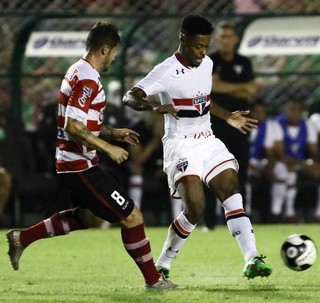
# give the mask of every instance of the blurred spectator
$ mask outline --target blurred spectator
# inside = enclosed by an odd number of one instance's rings
[[[135,202],[138,207],[147,210],[151,210],[154,216],[154,225],[160,225],[167,224],[179,214],[181,213],[182,207],[181,199],[170,198],[166,176],[162,169],[163,163],[162,137],[164,133],[163,116],[156,112],[144,112],[141,120],[130,127],[140,134],[140,144],[129,147],[130,159],[129,164],[130,168],[129,187],[129,195]],[[162,222],[161,216],[164,210],[168,218],[166,218],[168,222]],[[167,191],[167,195],[162,194]],[[171,201],[171,210],[170,208]]]
[[[315,112],[311,113],[311,114],[308,120],[312,126],[313,126],[317,133],[318,143],[318,156],[320,159],[320,101],[316,102],[314,108]],[[312,175],[318,179],[317,198],[317,200],[314,215],[314,219],[315,221],[320,223],[320,165],[318,162],[315,168],[311,173]]]
[[[11,194],[12,184],[12,177],[10,173],[3,167],[0,164],[0,227],[4,227],[4,219],[3,217],[6,206],[8,201]]]
[[[214,39],[216,51],[208,56],[213,60],[212,83],[212,94],[211,99],[216,103],[231,112],[239,110],[248,110],[250,105],[250,100],[254,98],[258,92],[258,86],[255,81],[252,66],[250,59],[237,53],[237,49],[239,41],[239,37],[236,31],[235,24],[223,21],[216,26]],[[247,179],[247,175],[250,145],[249,138],[249,134],[245,135],[238,133],[240,132],[221,119],[211,116],[212,125],[212,129],[215,136],[222,140],[230,152],[234,155],[238,162],[240,168],[238,173],[239,187],[244,199],[246,199],[245,190]],[[212,209],[207,212],[214,214],[216,209]],[[213,203],[207,203],[207,208],[212,207]],[[213,222],[207,222],[208,225],[213,225]],[[213,200],[207,196],[207,199]]]
[[[250,135],[250,154],[247,189],[246,210],[247,213],[252,214],[252,218],[262,223],[267,223],[270,210],[270,183],[273,178],[272,173],[275,162],[283,149],[283,131],[279,123],[268,116],[266,104],[262,101],[256,101],[251,108],[250,116],[259,121],[258,128],[252,131]]]
[[[8,122],[5,114],[0,112],[0,227],[3,227],[5,225],[4,218],[4,214],[9,198],[11,194],[12,186],[12,176],[10,172],[4,167],[6,165],[3,163],[9,155],[6,155],[6,148],[7,142],[6,144],[7,130]]]
[[[305,104],[300,100],[293,99],[287,103],[286,111],[276,117],[282,128],[284,133],[284,150],[282,160],[275,165],[274,170],[275,179],[272,183],[271,192],[271,213],[275,222],[281,222],[283,213],[285,222],[292,223],[299,221],[296,214],[296,205],[295,205],[298,188],[297,186],[298,172],[302,172],[305,165],[311,164],[318,158],[317,143],[317,136],[313,127],[311,127],[304,116],[305,110]]]
[[[239,14],[250,14],[259,13],[261,12],[261,8],[256,0],[235,0],[235,12]]]

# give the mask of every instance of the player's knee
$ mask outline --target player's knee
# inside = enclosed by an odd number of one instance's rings
[[[189,203],[187,207],[187,212],[186,216],[191,223],[194,224],[198,223],[199,221],[203,216],[205,208],[205,203],[203,202],[198,202],[200,201],[193,203]]]
[[[130,215],[126,218],[120,222],[121,225],[127,228],[132,228],[139,225],[143,224],[143,217],[141,211],[136,207],[134,207],[134,208]]]
[[[224,201],[233,195],[239,193],[238,185],[237,187],[236,185],[231,183],[232,184],[226,184],[222,186],[218,189],[216,190],[216,194],[219,200],[222,202]]]

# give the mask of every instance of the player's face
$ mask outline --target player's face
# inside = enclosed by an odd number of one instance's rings
[[[181,38],[181,47],[182,45],[181,53],[184,58],[187,62],[189,66],[194,67],[196,67],[200,65],[205,55],[207,54],[208,50],[211,40],[211,36],[209,35],[197,35],[189,37],[185,36]]]
[[[216,47],[218,51],[228,53],[233,53],[235,50],[239,40],[237,35],[232,28],[218,28],[215,34],[215,37]]]
[[[119,47],[120,46],[116,46],[111,48],[109,47],[107,47],[105,52],[104,59],[105,59],[103,63],[103,70],[104,72],[107,71],[112,62],[115,60]]]

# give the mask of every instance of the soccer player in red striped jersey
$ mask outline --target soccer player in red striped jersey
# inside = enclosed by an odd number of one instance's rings
[[[160,256],[156,263],[158,270],[168,276],[172,261],[182,247],[189,235],[203,215],[203,211],[205,207],[204,184],[214,192],[221,202],[225,212],[225,216],[230,233],[235,237],[242,251],[245,261],[243,275],[249,279],[258,276],[269,276],[272,270],[270,265],[265,263],[257,250],[252,225],[243,208],[243,200],[238,188],[237,161],[220,140],[215,137],[211,129],[210,112],[244,133],[256,127],[257,120],[246,117],[247,111],[230,112],[219,106],[210,98],[212,86],[212,70],[214,62],[206,55],[210,44],[213,28],[210,22],[202,16],[196,15],[188,15],[182,22],[180,34],[180,44],[178,50],[171,56],[158,65],[144,78],[125,94],[122,102],[136,110],[154,110],[164,115],[165,127],[165,133],[163,138],[164,156],[164,170],[168,177],[168,182],[173,196],[180,196],[185,204],[185,209],[171,224]],[[158,94],[162,104],[156,104],[147,100],[146,96]]]
[[[109,66],[114,60],[120,44],[120,37],[117,29],[113,24],[99,22],[90,30],[86,43],[87,51],[83,57],[69,68],[62,82],[58,110],[58,135],[56,154],[56,169],[62,184],[67,185],[74,208],[61,211],[31,227],[24,229],[13,229],[6,234],[9,245],[9,257],[14,270],[19,270],[19,261],[24,249],[32,243],[40,239],[69,234],[72,231],[85,229],[90,227],[85,219],[88,214],[97,216],[112,223],[120,222],[122,241],[126,250],[142,272],[146,289],[168,289],[177,288],[177,285],[169,281],[161,274],[157,270],[154,264],[149,241],[145,235],[142,214],[114,179],[102,171],[98,164],[97,150],[103,152],[118,164],[128,159],[128,152],[121,147],[108,143],[108,138],[136,145],[139,141],[139,134],[127,128],[120,129],[106,128],[102,126],[104,111],[106,104],[105,93],[101,83],[99,73],[107,70]]]

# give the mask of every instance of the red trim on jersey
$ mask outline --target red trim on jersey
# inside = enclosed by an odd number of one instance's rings
[[[208,173],[205,177],[204,179],[207,184],[206,178],[208,177],[209,174],[210,176],[211,172],[221,165],[225,163],[230,161],[234,161],[233,157],[232,159],[226,160],[213,167]]]
[[[106,101],[104,99],[104,101],[97,103],[91,104],[90,109],[91,110],[95,110],[100,112],[102,108],[103,109],[106,105]]]
[[[56,160],[56,168],[57,172],[64,172],[81,171],[89,169],[92,166],[96,166],[98,163],[98,156],[94,156],[96,157],[90,161],[89,160],[85,160],[79,159],[81,160],[68,161],[68,162],[60,160]],[[88,161],[92,164],[91,165],[89,168]]]
[[[99,121],[99,123],[96,121],[92,120],[88,120],[87,123],[87,128],[91,131],[100,131],[102,126],[102,125]]]
[[[74,141],[70,141],[63,139],[58,139],[57,142],[57,146],[60,150],[69,151],[77,153],[83,153],[83,145],[79,143]]]
[[[69,96],[64,93],[61,91],[60,90],[60,94],[59,103],[66,106],[67,102],[67,101],[69,98]]]
[[[172,99],[174,104],[174,105],[179,106],[192,106],[194,105],[193,100],[197,98],[198,97],[193,97],[195,98],[185,98],[181,99],[175,98]],[[206,102],[210,101],[211,99],[211,95],[207,95],[206,98]],[[202,96],[197,96],[200,97]]]
[[[57,126],[61,128],[64,128],[65,118],[65,117],[59,115],[57,118]]]

